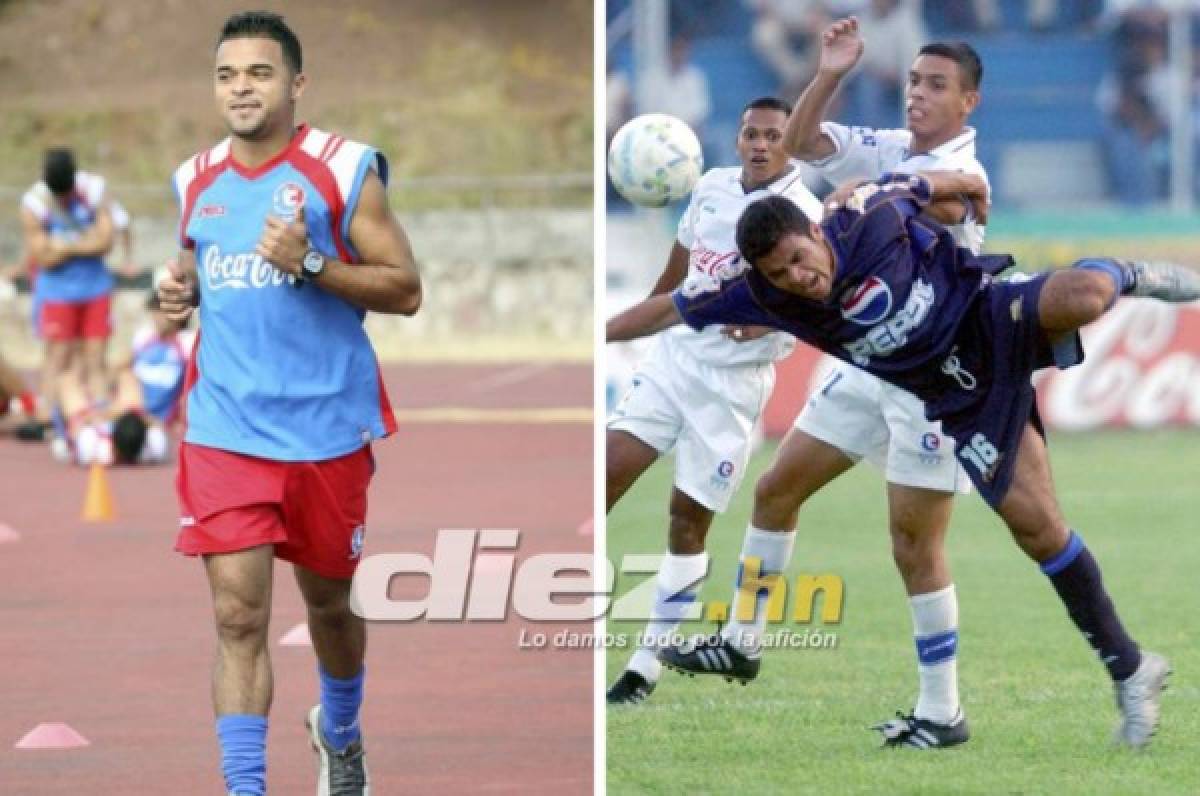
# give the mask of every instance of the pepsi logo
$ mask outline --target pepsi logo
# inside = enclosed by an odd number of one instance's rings
[[[841,299],[841,310],[843,318],[854,323],[867,326],[877,324],[889,316],[892,306],[892,297],[889,286],[877,277],[871,276],[858,285],[844,293]]]
[[[940,447],[940,438],[935,434],[931,432],[926,432],[922,437],[921,442],[922,448],[929,452],[936,452]]]
[[[733,473],[735,468],[733,463],[727,459],[719,463],[717,470],[718,475],[724,478],[729,478]]]

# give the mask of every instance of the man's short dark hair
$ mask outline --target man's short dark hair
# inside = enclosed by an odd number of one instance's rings
[[[736,229],[736,242],[740,255],[752,266],[775,249],[781,240],[789,234],[796,233],[811,236],[811,221],[801,209],[790,199],[780,196],[771,196],[753,202],[746,207],[739,218]]]
[[[301,73],[303,64],[301,44],[295,34],[288,26],[281,15],[266,11],[248,11],[235,14],[229,17],[223,27],[217,43],[218,48],[225,40],[240,38],[269,38],[280,44],[284,60],[294,74]]]
[[[147,424],[143,416],[138,412],[130,410],[126,412],[116,419],[112,428],[112,439],[115,462],[123,464],[133,464],[137,462],[145,443],[147,432]]]
[[[73,153],[69,148],[58,147],[49,149],[45,152],[44,161],[43,180],[51,192],[57,196],[65,196],[75,188],[76,166]]]
[[[930,55],[943,57],[953,61],[958,65],[960,74],[960,83],[965,90],[978,90],[981,86],[983,75],[983,67],[981,59],[973,47],[964,41],[950,41],[948,42],[934,42],[927,44],[920,49],[919,55]]]
[[[783,112],[786,115],[790,115],[792,111],[792,106],[784,100],[771,96],[765,96],[754,99],[745,105],[740,116],[744,117],[746,113],[751,110],[774,110]]]

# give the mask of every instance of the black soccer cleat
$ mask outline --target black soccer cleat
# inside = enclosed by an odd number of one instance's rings
[[[729,682],[738,681],[744,685],[757,677],[761,664],[761,659],[748,657],[719,635],[709,636],[698,636],[678,646],[668,646],[659,651],[658,658],[666,667],[687,675],[710,674],[723,676]]]
[[[656,683],[648,680],[636,671],[626,669],[608,691],[606,697],[607,703],[611,705],[624,704],[636,705],[646,700],[655,689]]]
[[[965,743],[969,738],[969,731],[965,716],[960,708],[952,723],[942,724],[898,712],[895,718],[872,727],[872,729],[882,733],[884,747],[905,747],[921,749],[945,748]]]

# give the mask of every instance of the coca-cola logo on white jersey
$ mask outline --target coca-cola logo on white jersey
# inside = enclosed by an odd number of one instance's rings
[[[203,267],[207,288],[214,291],[230,288],[243,289],[275,287],[285,284],[294,284],[295,277],[280,271],[256,253],[222,254],[218,246],[212,245],[207,248],[204,256]]]
[[[1045,421],[1053,427],[1074,431],[1107,426],[1153,427],[1170,424],[1200,424],[1200,304],[1172,305],[1148,300],[1124,299],[1098,322],[1082,330],[1086,360],[1080,365],[1063,371],[1043,370],[1035,377]]]

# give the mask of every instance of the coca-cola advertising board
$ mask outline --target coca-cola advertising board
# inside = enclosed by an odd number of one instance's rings
[[[1129,299],[1120,301],[1107,315],[1083,330],[1085,362],[1067,370],[1046,369],[1034,375],[1042,417],[1049,428],[1072,431],[1122,427],[1153,428],[1170,425],[1200,425],[1200,304],[1174,305],[1149,300]],[[802,344],[794,355],[778,365],[777,385],[763,419],[768,436],[781,436],[790,428],[795,416],[834,360]]]

